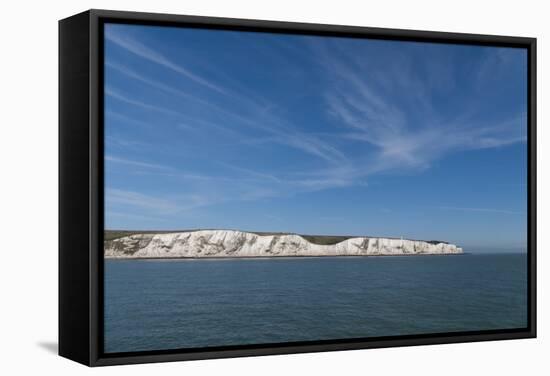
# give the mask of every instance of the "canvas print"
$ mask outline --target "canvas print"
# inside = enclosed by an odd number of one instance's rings
[[[103,346],[105,353],[113,353],[344,340],[517,329],[528,327],[527,288],[527,50],[521,48],[195,28],[108,23],[104,24],[104,173]]]

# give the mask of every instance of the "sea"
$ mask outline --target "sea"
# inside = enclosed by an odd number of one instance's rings
[[[325,340],[522,328],[527,326],[527,255],[523,253],[503,254],[426,255],[416,256],[258,258],[151,260],[104,260],[104,352],[110,353],[199,348],[218,346],[272,344],[285,342]]]

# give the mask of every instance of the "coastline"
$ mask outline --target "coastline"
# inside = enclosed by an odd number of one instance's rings
[[[401,257],[424,256],[454,256],[473,255],[469,252],[464,252],[460,253],[448,253],[444,254],[440,253],[406,254],[382,254],[360,255],[305,255],[287,256],[289,255],[281,256],[218,256],[196,257],[121,257],[103,256],[104,260],[163,260],[167,261],[188,260],[224,260],[247,259],[281,259],[326,258],[370,258],[374,257],[378,258],[383,257]]]

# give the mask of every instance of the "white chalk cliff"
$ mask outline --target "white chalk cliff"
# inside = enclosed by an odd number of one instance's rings
[[[454,254],[462,254],[462,248],[443,242],[424,241],[386,238],[366,237],[353,237],[335,244],[327,245],[321,245],[313,243],[298,235],[292,234],[260,235],[253,233],[230,230],[199,230],[183,232],[155,234],[151,233],[135,234],[104,242],[104,254],[106,258],[197,258],[220,257],[265,257],[288,256],[354,256],[399,255]]]

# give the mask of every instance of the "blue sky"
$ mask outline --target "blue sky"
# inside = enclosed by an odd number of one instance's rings
[[[526,51],[520,49],[241,32],[112,24],[105,25],[105,221],[107,229],[163,229],[226,228],[261,231],[285,231],[309,234],[368,235],[447,240],[472,250],[524,248],[526,243],[527,189],[527,139]]]

